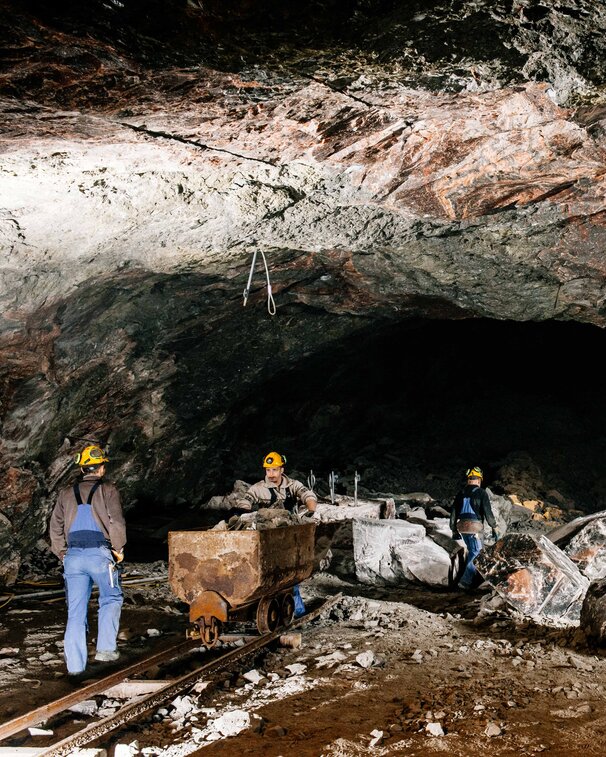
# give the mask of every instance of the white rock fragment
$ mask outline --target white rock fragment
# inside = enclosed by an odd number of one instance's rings
[[[80,714],[91,716],[97,713],[98,709],[97,701],[93,700],[85,700],[75,704],[68,708],[71,711]]]
[[[335,651],[327,655],[321,656],[316,658],[317,666],[319,668],[329,667],[330,668],[347,659],[347,655],[339,650],[335,650]]]
[[[139,754],[139,744],[136,740],[129,743],[117,743],[114,748],[113,757],[134,757]]]
[[[174,720],[182,719],[183,718],[194,709],[194,704],[188,696],[180,696],[171,702],[174,709],[170,714],[170,717]]]
[[[153,628],[149,628],[146,632],[148,637],[156,637],[161,635],[161,631],[157,629]]]
[[[421,650],[417,649],[411,656],[411,659],[418,663],[422,663],[423,661],[423,654]]]
[[[265,679],[265,676],[255,669],[253,669],[243,674],[243,678],[252,683],[256,684]]]
[[[487,724],[485,731],[485,735],[489,737],[494,737],[499,736],[503,733],[501,729],[495,722],[491,722]]]
[[[294,663],[286,666],[285,665],[285,669],[290,672],[291,675],[301,675],[307,670],[307,666],[301,663]]]
[[[356,656],[355,660],[361,667],[366,668],[370,668],[374,666],[380,666],[384,661],[378,658],[372,650],[367,650],[361,653]]]
[[[444,732],[442,726],[439,722],[431,722],[426,725],[425,729],[430,736],[435,737],[440,737],[444,735]]]
[[[35,727],[29,727],[28,730],[31,736],[50,736],[54,734],[53,730],[46,729]]]
[[[371,732],[372,741],[371,739],[369,746],[372,747],[376,746],[383,740],[384,732],[380,730],[376,729]]]
[[[209,721],[208,726],[213,730],[225,737],[236,735],[249,728],[259,728],[263,721],[258,715],[242,710],[232,710],[234,711],[228,712],[216,719]]]

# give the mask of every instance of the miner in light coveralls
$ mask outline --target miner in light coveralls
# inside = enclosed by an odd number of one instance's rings
[[[95,661],[109,661],[118,660],[117,639],[123,597],[118,566],[123,561],[126,531],[119,493],[114,484],[104,479],[108,457],[102,448],[94,444],[86,447],[74,458],[82,473],[73,484],[60,491],[50,519],[49,533],[52,551],[63,563],[68,616],[64,640],[64,654],[69,675],[79,675],[85,671],[87,664],[87,617],[89,601],[94,584],[98,589],[98,622]]]

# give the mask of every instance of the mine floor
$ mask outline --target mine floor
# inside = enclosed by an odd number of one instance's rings
[[[504,755],[545,753],[552,755],[603,755],[606,724],[603,703],[606,687],[606,654],[590,646],[578,629],[541,627],[507,610],[488,589],[471,595],[414,586],[391,589],[366,586],[321,572],[303,584],[302,593],[310,609],[325,597],[341,592],[343,597],[325,616],[302,628],[300,648],[275,647],[252,660],[248,669],[224,674],[219,686],[192,692],[122,733],[97,744],[113,755],[117,744],[131,744],[131,754],[160,755],[283,755],[423,755],[446,752],[457,757],[472,754]],[[65,678],[60,646],[65,615],[62,601],[40,602],[13,601],[0,611],[0,719],[6,720],[74,689]],[[119,663],[90,665],[90,676],[99,675],[185,637],[186,607],[177,601],[162,578],[166,566],[157,564],[129,566],[130,575],[158,574],[159,582],[125,589]],[[220,726],[222,716],[230,712],[241,718],[255,716],[244,730]],[[45,747],[48,737],[35,735],[22,744]],[[120,706],[100,696],[96,703],[101,710]],[[91,639],[94,635],[95,600],[91,602]]]

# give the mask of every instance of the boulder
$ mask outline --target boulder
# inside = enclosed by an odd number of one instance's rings
[[[358,519],[353,522],[354,555],[356,576],[362,583],[378,585],[397,585],[405,581],[446,587],[452,584],[459,567],[462,550],[458,549],[453,557],[441,546],[427,536],[423,525],[400,520],[372,520]]]
[[[559,624],[578,625],[582,603],[589,583],[569,557],[544,535],[536,536],[530,534],[508,533],[493,546],[487,547],[476,558],[475,565],[482,576],[503,598],[506,602],[522,613],[533,618],[537,623],[548,624],[554,622]]]
[[[590,581],[606,578],[606,517],[601,517],[589,522],[575,535],[564,549],[564,551]]]
[[[580,616],[580,626],[588,638],[601,645],[606,644],[606,579],[603,578],[591,583],[588,588],[582,606]]]

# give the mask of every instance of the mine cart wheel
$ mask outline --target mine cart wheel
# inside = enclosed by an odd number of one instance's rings
[[[217,643],[219,639],[221,628],[221,623],[216,617],[212,616],[209,623],[206,623],[204,619],[201,619],[200,626],[202,639],[207,647],[212,647]]]
[[[281,603],[281,621],[284,626],[289,626],[293,621],[295,610],[295,602],[292,593],[288,593],[283,596]]]
[[[278,600],[274,597],[265,597],[260,600],[258,607],[256,619],[257,623],[257,627],[260,633],[266,633],[274,631],[278,626],[280,619],[280,606]]]

